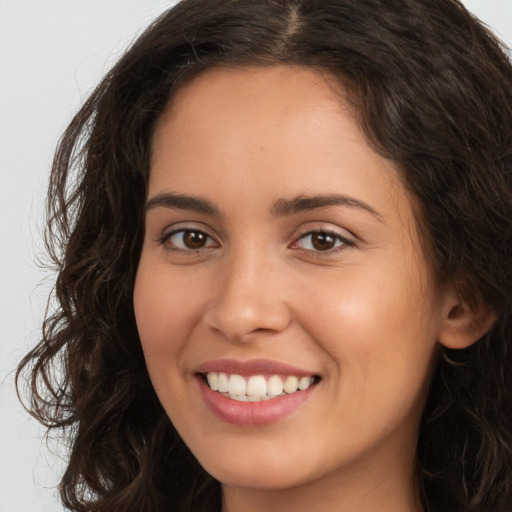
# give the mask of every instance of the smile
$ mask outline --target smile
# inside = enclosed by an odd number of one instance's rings
[[[266,425],[284,420],[306,406],[312,394],[316,394],[323,377],[315,372],[277,361],[257,359],[248,361],[229,359],[219,359],[203,363],[195,368],[194,372],[199,391],[208,409],[221,421],[242,427],[250,427]]]
[[[254,402],[272,399],[281,396],[307,390],[316,380],[314,376],[304,376],[300,377],[293,375],[284,376],[278,375],[253,375],[249,377],[245,377],[241,375],[212,371],[205,374],[206,381],[211,390],[219,392],[224,396],[233,400],[249,402]]]

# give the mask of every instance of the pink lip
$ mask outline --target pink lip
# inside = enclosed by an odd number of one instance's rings
[[[258,402],[244,402],[233,400],[224,396],[220,393],[211,389],[200,376],[197,379],[201,393],[207,405],[215,416],[219,419],[225,422],[245,427],[265,425],[279,421],[283,419],[291,414],[302,406],[316,389],[316,385],[311,386],[306,390]]]
[[[293,375],[299,377],[315,375],[315,372],[304,370],[291,365],[276,361],[260,359],[250,360],[246,361],[230,359],[218,359],[220,360],[209,361],[200,365],[194,370],[196,373],[221,372],[233,374],[237,374],[242,376],[261,375]]]
[[[202,374],[213,371],[249,376],[254,375],[293,375],[298,377],[315,375],[314,373],[299,369],[293,366],[274,361],[262,360],[241,361],[225,359],[203,363],[196,368],[196,376],[201,394],[206,404],[215,416],[222,421],[233,424],[246,427],[265,425],[280,421],[298,410],[310,397],[317,387],[313,385],[306,390],[293,393],[266,400],[255,402],[245,402],[233,400],[224,396],[220,393],[211,389],[204,380]]]

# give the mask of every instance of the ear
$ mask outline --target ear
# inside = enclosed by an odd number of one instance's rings
[[[491,329],[496,320],[497,316],[493,309],[491,308],[481,300],[470,306],[467,302],[463,300],[454,286],[444,297],[445,300],[442,313],[443,317],[438,339],[439,343],[448,348],[453,349],[460,349],[467,348],[478,340]]]

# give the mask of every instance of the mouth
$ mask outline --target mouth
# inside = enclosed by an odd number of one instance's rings
[[[305,407],[311,396],[317,393],[318,385],[322,378],[317,374],[293,365],[273,360],[257,359],[244,361],[231,359],[219,359],[206,362],[197,367],[194,372],[201,396],[213,415],[222,421],[240,427],[249,427],[262,426],[282,421],[293,416]]]
[[[316,384],[320,381],[320,377],[316,375],[303,376],[272,374],[274,375],[260,374],[248,376],[244,376],[234,373],[210,371],[198,374],[205,384],[213,391],[217,392],[226,398],[241,402],[257,402],[275,399],[279,397],[300,393],[305,391]]]

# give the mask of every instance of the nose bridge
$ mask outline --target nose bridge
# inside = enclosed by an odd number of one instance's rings
[[[205,320],[210,328],[221,332],[226,338],[238,341],[247,340],[249,335],[259,332],[279,332],[287,326],[290,320],[290,314],[282,286],[282,276],[279,271],[277,257],[273,255],[255,242],[242,244],[230,251],[224,260],[221,268],[216,278],[215,296],[213,297],[205,316]]]

